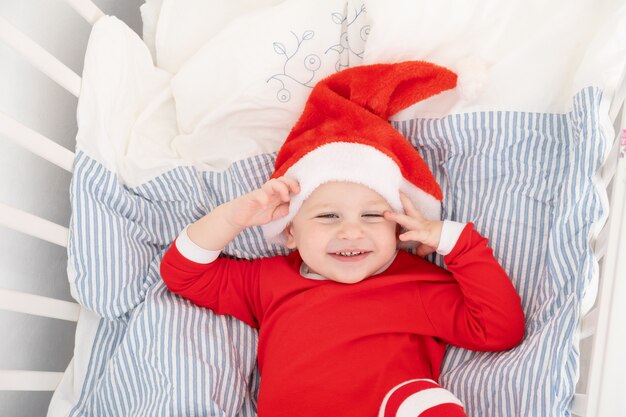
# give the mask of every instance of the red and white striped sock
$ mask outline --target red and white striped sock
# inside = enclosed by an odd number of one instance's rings
[[[381,406],[378,417],[466,417],[461,401],[449,391],[443,388],[431,379],[416,379],[401,383],[388,392]]]

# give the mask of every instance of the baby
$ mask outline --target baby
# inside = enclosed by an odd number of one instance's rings
[[[439,220],[442,193],[425,163],[412,146],[387,123],[388,116],[415,102],[455,86],[456,75],[443,68],[421,61],[348,68],[316,84],[301,116],[277,156],[275,174],[260,188],[223,204],[184,229],[162,259],[161,272],[168,289],[218,313],[232,315],[259,330],[258,364],[261,377],[258,404],[259,417],[380,416],[465,416],[461,402],[436,383],[447,343],[473,350],[495,351],[509,349],[518,344],[524,334],[524,319],[518,294],[482,237],[474,230],[473,225]],[[245,228],[261,225],[266,238],[295,250],[288,255],[251,260],[238,260],[219,256],[221,250]],[[434,250],[443,255],[447,270],[422,259]],[[417,245],[417,256],[398,248]]]

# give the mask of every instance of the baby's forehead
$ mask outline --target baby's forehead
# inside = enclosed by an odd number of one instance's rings
[[[385,198],[375,191],[364,185],[352,182],[329,182],[318,186],[304,202],[308,206],[322,206],[343,205],[347,206],[378,205],[388,207],[389,205]]]

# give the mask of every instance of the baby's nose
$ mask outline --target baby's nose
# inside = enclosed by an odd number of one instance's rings
[[[338,238],[343,239],[357,239],[363,237],[363,231],[360,225],[356,222],[344,222],[341,227],[338,233]]]

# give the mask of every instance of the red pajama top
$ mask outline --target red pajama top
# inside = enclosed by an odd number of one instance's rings
[[[375,417],[386,393],[400,382],[416,378],[438,379],[446,343],[474,350],[494,351],[510,349],[520,341],[524,332],[524,320],[519,297],[505,272],[494,258],[485,238],[481,237],[470,223],[465,227],[452,251],[443,258],[448,270],[401,250],[387,270],[355,284],[343,284],[328,280],[307,279],[300,275],[301,259],[297,251],[287,256],[257,259],[249,261],[220,258],[209,264],[196,263],[184,257],[173,244],[168,250],[161,263],[161,274],[169,289],[218,314],[231,315],[259,330],[258,364],[261,377],[258,404],[258,417]]]

